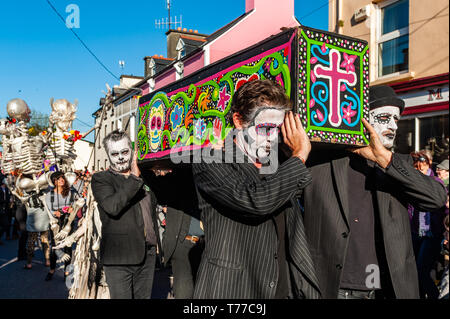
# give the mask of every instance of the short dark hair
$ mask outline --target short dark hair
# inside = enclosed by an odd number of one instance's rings
[[[106,135],[102,142],[103,146],[104,147],[106,152],[108,152],[107,145],[108,142],[110,141],[115,142],[121,140],[125,138],[128,140],[130,147],[132,146],[131,144],[131,140],[127,133],[124,131],[119,130],[115,130]]]
[[[264,105],[269,105],[277,107],[283,110],[287,111],[292,109],[292,104],[285,91],[280,85],[269,80],[255,80],[243,84],[235,93],[233,97],[232,104],[229,114],[229,121],[233,121],[231,119],[233,113],[238,113],[244,123],[249,123],[251,120],[251,116],[258,107]]]

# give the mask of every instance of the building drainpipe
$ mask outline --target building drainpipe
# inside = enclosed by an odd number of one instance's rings
[[[342,5],[341,0],[336,0],[336,33],[341,34],[342,32],[342,28],[340,25],[341,18],[342,14]]]
[[[420,121],[418,117],[416,117],[414,118],[415,124],[415,150],[416,152],[420,150],[420,125],[419,121]]]

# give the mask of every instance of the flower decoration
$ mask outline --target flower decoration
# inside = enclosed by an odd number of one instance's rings
[[[181,125],[183,116],[183,108],[179,105],[177,104],[172,111],[170,116],[170,120],[172,127],[173,131],[174,130]]]
[[[220,91],[218,107],[220,111],[224,112],[226,108],[226,106],[231,97],[231,95],[227,94],[227,86],[225,85],[221,91]]]
[[[11,123],[15,124],[17,121],[15,118],[7,117],[8,122]]]
[[[204,120],[201,118],[197,120],[196,120],[194,126],[195,135],[198,139],[202,139],[206,128],[206,124]]]
[[[82,137],[82,136],[78,130],[72,130],[68,133],[70,134],[64,133],[63,138],[66,140],[75,142],[76,141],[81,139]]]
[[[352,103],[348,103],[350,104],[345,109],[344,107],[342,108],[343,112],[343,117],[349,124],[351,121],[351,117],[353,117],[357,112],[351,109]]]
[[[354,64],[353,64],[356,59],[356,55],[350,55],[350,56],[346,53],[344,53],[344,61],[342,62],[340,66],[345,68],[347,72],[351,72],[349,71],[355,72],[355,69]]]

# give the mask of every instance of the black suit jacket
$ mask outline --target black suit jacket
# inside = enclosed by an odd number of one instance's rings
[[[388,290],[390,284],[396,298],[419,298],[418,287],[418,279],[414,254],[412,247],[410,224],[407,208],[408,202],[424,211],[431,211],[444,205],[447,197],[443,186],[429,177],[422,174],[413,168],[410,157],[393,154],[392,164],[384,171],[376,165],[376,182],[374,186],[376,190],[375,215],[379,228],[375,233],[381,235],[382,250],[378,256],[382,278],[388,277],[387,281],[381,282],[382,288]],[[334,154],[321,153],[307,163],[311,170],[312,178],[312,183],[306,187],[304,191],[305,227],[318,277],[323,298],[337,298],[342,270],[345,260],[350,231],[348,218],[349,210],[348,170],[349,164],[349,157],[344,154],[330,159]],[[387,267],[382,267],[384,259]]]
[[[311,175],[299,158],[291,158],[278,167],[277,172],[271,175],[260,175],[258,169],[251,163],[237,164],[193,164],[194,180],[198,190],[199,203],[205,234],[205,246],[194,291],[194,298],[256,298],[269,299],[275,296],[278,273],[277,248],[278,240],[274,215],[284,213],[286,217],[286,228],[288,251],[288,269],[290,269],[292,290],[296,297],[316,298],[320,296],[317,280],[305,237],[302,218],[297,196],[311,180]]]
[[[192,174],[192,168],[188,166],[172,168],[172,172],[162,176],[157,176],[151,171],[144,171],[143,176],[150,187],[155,197],[158,204],[167,206],[166,221],[165,230],[163,234],[162,245],[162,261],[166,266],[173,254],[178,243],[183,242],[189,231],[191,216],[195,216],[199,220],[198,201]]]
[[[166,216],[166,228],[163,234],[162,244],[163,252],[163,262],[166,267],[168,263],[173,254],[178,243],[182,243],[185,239],[188,234],[191,220],[191,216],[178,209],[168,206]]]
[[[102,223],[102,233],[100,257],[103,264],[108,265],[136,265],[143,262],[146,254],[146,249],[144,229],[144,222],[140,206],[140,201],[145,197],[144,180],[131,174],[128,178],[120,174],[108,170],[93,174],[91,185],[94,197],[97,202]],[[156,202],[153,200],[154,196],[151,193],[152,201],[150,209],[153,216],[153,224],[155,225],[156,219],[154,218]]]

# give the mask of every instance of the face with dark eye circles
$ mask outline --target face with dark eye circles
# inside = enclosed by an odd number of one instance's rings
[[[118,141],[109,141],[107,145],[108,145],[107,151],[110,163],[110,167],[115,171],[120,172],[126,172],[131,168],[132,152],[131,147],[128,138],[124,138]]]
[[[377,133],[382,143],[386,148],[390,149],[393,147],[397,129],[398,129],[397,123],[400,117],[400,109],[395,106],[384,106],[375,109],[369,112],[369,121],[372,126]]]

